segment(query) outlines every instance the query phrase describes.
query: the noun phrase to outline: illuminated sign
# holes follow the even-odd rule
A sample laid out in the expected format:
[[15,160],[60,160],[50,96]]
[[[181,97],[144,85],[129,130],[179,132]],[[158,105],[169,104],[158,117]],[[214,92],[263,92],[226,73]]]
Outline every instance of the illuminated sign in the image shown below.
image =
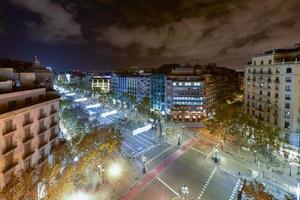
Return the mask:
[[87,104],[86,109],[96,108],[101,106],[99,103],[98,104],[88,105]]
[[113,111],[106,112],[101,114],[101,117],[106,117],[112,115],[117,114],[117,110],[111,110]]
[[145,132],[151,129],[152,127],[152,125],[150,124],[148,124],[143,127],[137,129],[133,131],[133,135],[137,135],[141,133]]
[[75,96],[77,94],[75,93],[67,93],[66,96]]
[[87,98],[79,98],[77,99],[73,100],[76,102],[88,101],[87,100]]

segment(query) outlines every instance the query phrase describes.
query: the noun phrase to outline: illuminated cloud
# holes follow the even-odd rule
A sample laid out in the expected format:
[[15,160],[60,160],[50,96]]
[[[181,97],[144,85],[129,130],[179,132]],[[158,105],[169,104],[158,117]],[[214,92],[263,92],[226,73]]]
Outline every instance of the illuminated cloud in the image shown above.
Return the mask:
[[73,16],[70,12],[67,11],[59,4],[49,0],[8,0],[15,5],[20,6],[27,9],[32,12],[39,15],[40,19],[37,21],[32,21],[25,24],[28,29],[31,39],[45,42],[50,43],[57,43],[63,41],[71,41],[75,42],[79,40],[82,34],[81,31],[81,27],[78,23],[74,21]]
[[[98,39],[101,41],[106,41],[118,48],[138,47],[139,56],[151,56],[151,51],[158,49],[161,57],[176,58],[181,57],[189,59],[198,59],[205,62],[214,61],[228,64],[243,63],[253,55],[267,49],[291,45],[300,41],[299,30],[300,32],[300,24],[296,22],[300,15],[296,8],[298,8],[300,4],[298,0],[283,1],[279,0],[267,0],[263,1],[253,0],[238,6],[231,4],[226,7],[226,16],[223,9],[217,10],[209,20],[207,11],[202,13],[196,12],[195,16],[185,16],[174,21],[157,26],[145,25],[131,26],[129,27],[119,23],[110,26],[105,29],[101,29]],[[208,6],[207,10],[212,10]],[[211,5],[215,8],[215,5]]]

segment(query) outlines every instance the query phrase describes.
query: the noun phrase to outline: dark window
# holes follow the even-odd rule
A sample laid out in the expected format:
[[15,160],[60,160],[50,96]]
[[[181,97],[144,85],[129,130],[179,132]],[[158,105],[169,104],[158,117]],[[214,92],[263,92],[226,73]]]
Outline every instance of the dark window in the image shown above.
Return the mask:
[[289,122],[285,122],[284,124],[284,128],[289,128],[290,127],[290,123]]
[[38,96],[39,100],[43,100],[44,99],[44,95],[40,95]]
[[32,97],[28,97],[26,98],[25,99],[25,103],[27,104],[31,104],[32,102]]
[[265,64],[264,63],[263,59],[262,61],[261,59],[261,65]]
[[262,91],[260,91],[260,95],[262,95]]
[[268,92],[267,96],[270,96],[270,92]]
[[292,68],[286,68],[286,73],[292,73]]
[[290,103],[285,103],[285,107],[286,109],[290,109]]
[[275,93],[275,98],[278,98],[278,93]]
[[286,82],[291,82],[291,80],[292,82],[291,77],[286,77]]
[[271,58],[268,62],[270,65],[272,62]]
[[11,101],[8,102],[8,107],[9,109],[13,109],[17,107],[17,101],[15,100]]

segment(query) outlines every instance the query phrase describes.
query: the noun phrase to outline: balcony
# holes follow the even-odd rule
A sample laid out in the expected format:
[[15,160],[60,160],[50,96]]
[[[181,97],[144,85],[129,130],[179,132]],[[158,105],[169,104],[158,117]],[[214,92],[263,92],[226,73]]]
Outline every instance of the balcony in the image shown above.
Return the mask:
[[44,113],[40,113],[38,117],[38,120],[44,119],[47,115],[45,114],[47,113],[42,112]]
[[23,125],[24,127],[29,125],[33,123],[33,120],[31,119],[27,120],[26,119],[23,123]]
[[31,134],[23,139],[23,143],[26,143],[34,138],[34,136],[35,135]]
[[5,135],[13,133],[15,130],[16,132],[16,126],[15,125],[11,127],[5,127],[7,128],[3,129],[3,135]]
[[57,125],[57,123],[58,122],[54,121],[50,123],[50,127],[52,127]]
[[16,166],[17,166],[18,162],[19,161],[15,161],[11,163],[6,165],[3,169],[2,172],[5,173],[7,172]]
[[23,156],[23,159],[25,159],[34,154],[35,151],[33,150],[28,151],[30,152],[25,152]]
[[57,109],[51,109],[50,114],[51,115],[57,113]]
[[41,156],[38,162],[39,164],[43,164],[47,159],[47,156]]
[[17,144],[12,144],[7,146],[3,149],[2,154],[4,155],[14,150],[17,146]]
[[40,134],[44,133],[47,129],[46,127],[43,127],[39,129],[38,134]]
[[51,141],[58,137],[58,134],[51,134],[49,140],[50,141]]
[[48,142],[49,141],[43,140],[41,141],[39,141],[38,147],[39,149],[45,146]]

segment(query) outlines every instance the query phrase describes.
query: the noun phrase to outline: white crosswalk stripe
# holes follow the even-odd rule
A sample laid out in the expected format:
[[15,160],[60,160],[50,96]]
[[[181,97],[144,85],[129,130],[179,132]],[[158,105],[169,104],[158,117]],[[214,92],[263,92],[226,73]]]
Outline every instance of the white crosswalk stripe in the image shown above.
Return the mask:
[[241,190],[241,189],[243,185],[243,184],[240,178],[239,178],[236,183],[231,195],[229,199],[230,200],[234,200],[236,195],[237,191]]
[[217,169],[217,166],[216,166],[211,173],[203,188],[202,189],[197,198],[197,200],[201,200],[205,191],[209,184]]

